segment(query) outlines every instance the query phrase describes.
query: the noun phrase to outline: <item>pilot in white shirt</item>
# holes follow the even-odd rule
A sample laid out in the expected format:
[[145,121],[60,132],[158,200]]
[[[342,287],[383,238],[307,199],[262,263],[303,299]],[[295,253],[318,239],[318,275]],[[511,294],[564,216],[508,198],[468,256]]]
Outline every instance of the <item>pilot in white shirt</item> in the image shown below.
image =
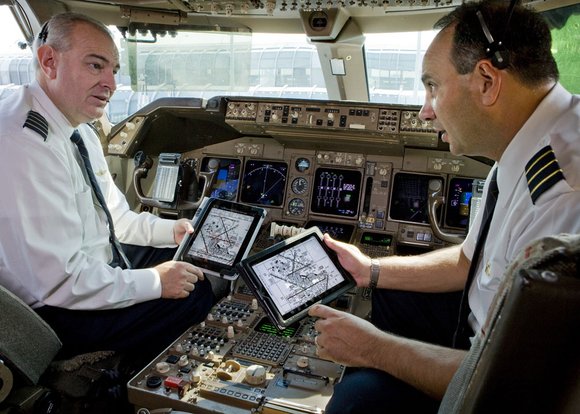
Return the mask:
[[[499,194],[479,268],[469,294],[469,303],[472,313],[468,321],[475,333],[483,326],[490,306],[509,263],[514,260],[519,252],[533,240],[549,235],[561,233],[580,233],[580,170],[580,143],[577,138],[580,121],[580,97],[570,94],[559,84],[555,85],[510,143],[497,164],[498,172],[497,179]],[[472,258],[482,214],[479,214],[463,245],[463,251],[468,258]]]
[[[150,359],[192,325],[205,319],[215,300],[211,287],[200,269],[189,263],[173,260],[176,244],[194,229],[188,219],[166,220],[147,213],[138,214],[131,211],[125,198],[113,182],[99,140],[87,123],[103,115],[106,104],[116,89],[115,74],[119,67],[119,54],[108,27],[90,17],[73,13],[62,13],[54,16],[45,24],[34,45],[36,80],[0,102],[0,258],[0,283],[32,307],[56,332],[63,344],[61,355],[65,357],[98,350],[130,351]],[[125,250],[118,241],[125,243],[126,254],[134,266],[119,266],[121,259],[112,258]],[[74,129],[80,130],[81,138],[72,143]],[[89,163],[80,156],[86,151]]]
[[[0,192],[2,196],[0,219],[2,255],[1,283],[34,308],[46,305],[75,309],[103,309],[121,307],[161,297],[161,286],[156,269],[124,269],[107,265],[113,260],[105,212],[93,197],[92,189],[86,178],[82,162],[75,145],[69,140],[74,130],[35,81],[1,103],[0,122],[1,169]],[[100,142],[92,128],[85,124],[78,128],[89,151],[92,166],[114,220],[117,235],[123,243],[146,246],[167,247],[176,246],[173,236],[173,220],[162,219],[148,213],[138,214],[130,210],[126,200],[113,181],[104,158]],[[21,127],[31,108],[45,117],[49,125],[46,141],[31,129]],[[10,118],[22,119],[22,123],[6,125]]]

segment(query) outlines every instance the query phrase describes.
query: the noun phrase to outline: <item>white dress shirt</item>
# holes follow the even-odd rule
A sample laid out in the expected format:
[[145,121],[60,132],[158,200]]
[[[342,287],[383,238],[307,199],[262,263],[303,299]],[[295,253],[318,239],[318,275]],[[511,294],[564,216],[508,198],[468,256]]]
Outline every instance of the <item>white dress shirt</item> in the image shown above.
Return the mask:
[[[77,149],[70,139],[74,129],[35,81],[0,102],[0,283],[33,307],[48,305],[74,309],[102,309],[123,307],[161,297],[161,286],[158,272],[153,269],[125,270],[109,266],[112,256],[106,217],[94,196]],[[126,243],[160,247],[175,246],[173,231],[174,221],[162,219],[148,213],[137,214],[131,210],[124,196],[113,182],[97,136],[87,124],[78,128],[88,149],[92,165],[112,216],[119,241]],[[48,121],[49,131],[46,141],[37,132],[23,126],[30,109],[39,113]]]
[[[471,313],[469,321],[475,333],[483,326],[489,308],[508,265],[527,244],[536,239],[549,235],[580,232],[580,96],[571,95],[558,83],[545,98],[509,144],[498,163],[498,181],[499,195],[480,264],[469,293],[469,302]],[[548,145],[552,148],[565,178],[549,188],[533,204],[524,170],[527,163],[541,149]],[[481,221],[481,209],[463,245],[463,252],[468,258],[472,258]],[[485,186],[484,195],[488,192]]]

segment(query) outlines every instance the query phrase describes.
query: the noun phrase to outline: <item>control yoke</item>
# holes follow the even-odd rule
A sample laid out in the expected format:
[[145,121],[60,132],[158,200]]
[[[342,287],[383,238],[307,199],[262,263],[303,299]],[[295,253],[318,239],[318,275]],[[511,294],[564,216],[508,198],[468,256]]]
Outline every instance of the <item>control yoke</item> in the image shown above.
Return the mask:
[[457,234],[444,232],[440,227],[437,217],[437,209],[445,204],[445,198],[442,194],[442,184],[440,180],[429,180],[428,215],[434,235],[438,238],[449,243],[458,244],[463,242],[465,236]]
[[[179,154],[160,154],[158,167],[153,188],[153,196],[149,197],[145,195],[140,181],[146,178],[153,165],[153,160],[139,151],[134,158],[136,167],[133,174],[133,184],[137,196],[143,205],[165,209],[186,210],[195,210],[199,208],[204,197],[208,197],[215,177],[216,169],[208,172],[201,172],[196,175],[194,167],[191,165],[193,160],[179,161]],[[198,197],[196,197],[197,190],[203,180],[203,185]]]

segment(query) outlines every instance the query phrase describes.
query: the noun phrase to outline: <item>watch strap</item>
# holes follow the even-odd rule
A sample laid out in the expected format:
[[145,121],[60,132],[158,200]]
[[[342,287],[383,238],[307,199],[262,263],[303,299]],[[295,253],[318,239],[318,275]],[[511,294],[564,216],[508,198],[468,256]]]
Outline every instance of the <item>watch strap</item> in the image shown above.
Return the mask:
[[374,289],[377,287],[379,275],[380,273],[380,264],[379,259],[373,258],[371,258],[371,271],[369,287],[370,289]]

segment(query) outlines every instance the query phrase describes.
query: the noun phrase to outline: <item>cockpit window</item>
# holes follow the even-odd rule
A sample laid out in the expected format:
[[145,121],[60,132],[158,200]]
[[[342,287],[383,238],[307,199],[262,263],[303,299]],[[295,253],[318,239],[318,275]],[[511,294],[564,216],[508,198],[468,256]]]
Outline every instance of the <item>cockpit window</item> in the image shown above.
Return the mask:
[[389,33],[377,34],[367,34],[365,41],[366,65],[370,102],[376,102],[400,104],[422,104],[425,96],[425,91],[421,81],[421,66],[424,53],[437,32],[433,31],[424,31],[420,32]]
[[[329,99],[318,50],[304,34],[252,33],[243,28],[189,27],[185,30],[141,30],[129,27],[121,29],[110,26],[116,37],[121,55],[121,69],[117,76],[118,88],[108,107],[110,122],[117,123],[157,98],[177,96],[208,99],[218,95],[227,95],[315,99]],[[397,104],[423,104],[425,93],[420,77],[423,56],[436,31],[396,33],[364,34],[364,56],[370,101]],[[0,6],[0,99],[10,95],[19,85],[31,82],[34,77],[31,52],[8,6]],[[580,56],[577,52],[580,4],[543,12],[552,27],[553,52],[559,67],[561,83],[573,93],[580,94]]]
[[195,97],[206,99],[219,95],[234,95],[271,97],[328,99],[316,48],[309,44],[305,35],[286,35],[219,31],[215,32],[193,32],[165,33],[163,37],[157,34],[154,40],[150,32],[140,32],[136,30],[131,34],[127,33],[119,40],[122,62],[117,91],[110,104],[109,115],[113,123],[118,122],[137,109],[158,98],[170,96]]
[[136,30],[126,34],[120,42],[121,48],[121,56],[125,56],[125,68],[124,73],[128,75],[128,85],[135,91],[151,93],[165,91],[176,94],[183,93],[187,94],[205,92],[213,95],[225,93],[230,94],[242,94],[248,90],[251,56],[251,36],[250,32],[206,31],[202,29],[198,31],[168,31],[156,32],[153,36],[150,31],[140,31]]

